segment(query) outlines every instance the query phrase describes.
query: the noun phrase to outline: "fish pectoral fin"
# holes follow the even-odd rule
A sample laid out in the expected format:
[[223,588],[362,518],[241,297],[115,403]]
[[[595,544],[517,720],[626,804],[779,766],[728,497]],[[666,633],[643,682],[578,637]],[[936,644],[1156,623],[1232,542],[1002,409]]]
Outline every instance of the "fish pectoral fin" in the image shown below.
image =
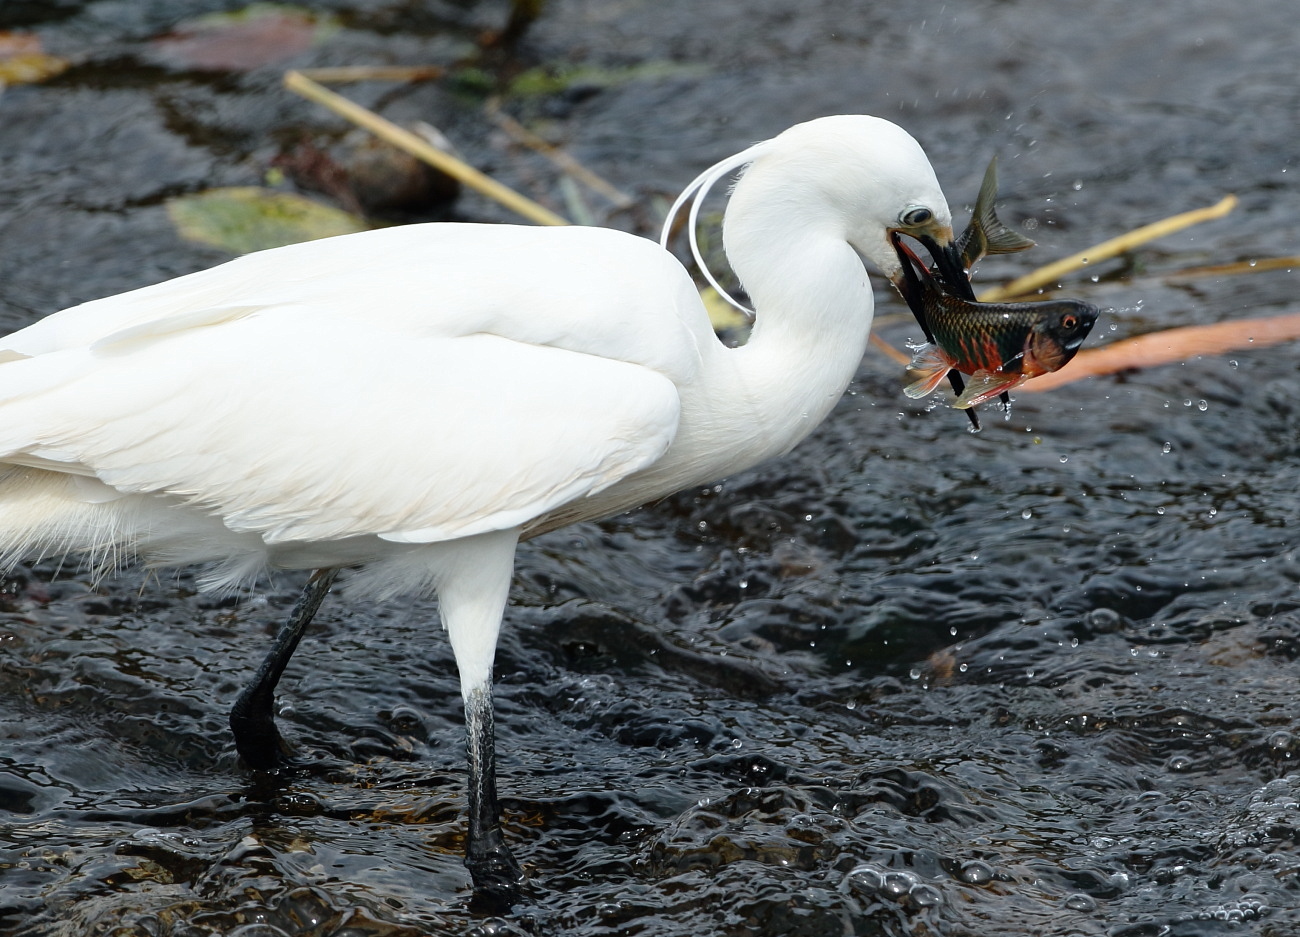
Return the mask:
[[904,393],[911,398],[925,397],[937,388],[951,368],[951,364],[938,346],[928,343],[918,347],[907,369],[917,374],[918,378],[904,388]]
[[953,408],[966,409],[1005,393],[1022,383],[1026,379],[1020,374],[1006,374],[979,369],[970,376],[965,391],[953,404]]

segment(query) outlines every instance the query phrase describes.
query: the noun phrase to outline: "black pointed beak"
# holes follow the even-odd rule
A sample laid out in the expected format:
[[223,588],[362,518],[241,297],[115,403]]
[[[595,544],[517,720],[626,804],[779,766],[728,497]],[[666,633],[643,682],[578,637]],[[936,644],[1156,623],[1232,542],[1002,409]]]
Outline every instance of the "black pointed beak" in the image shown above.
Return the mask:
[[947,292],[956,297],[971,301],[976,299],[962,258],[961,249],[955,241],[945,244],[941,244],[929,235],[921,235],[916,238],[933,257],[938,278]]

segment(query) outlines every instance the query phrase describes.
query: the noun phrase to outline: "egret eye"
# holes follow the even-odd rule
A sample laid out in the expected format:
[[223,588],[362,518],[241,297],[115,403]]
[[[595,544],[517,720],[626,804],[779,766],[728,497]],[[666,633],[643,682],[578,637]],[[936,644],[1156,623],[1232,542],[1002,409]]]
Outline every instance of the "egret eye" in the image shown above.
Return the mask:
[[917,207],[904,212],[900,217],[900,221],[903,225],[911,227],[922,225],[927,223],[932,220],[933,214],[931,210],[921,207]]

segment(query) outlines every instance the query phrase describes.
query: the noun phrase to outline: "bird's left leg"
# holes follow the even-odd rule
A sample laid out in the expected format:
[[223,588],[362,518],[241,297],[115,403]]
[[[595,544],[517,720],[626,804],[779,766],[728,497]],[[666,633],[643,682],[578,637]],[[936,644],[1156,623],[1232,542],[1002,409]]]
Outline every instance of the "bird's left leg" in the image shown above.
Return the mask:
[[239,754],[246,764],[258,770],[271,770],[283,766],[289,751],[276,727],[273,709],[275,688],[289,660],[337,575],[337,568],[315,571],[297,602],[289,618],[281,627],[270,651],[256,672],[253,679],[239,696],[231,710],[230,723]]

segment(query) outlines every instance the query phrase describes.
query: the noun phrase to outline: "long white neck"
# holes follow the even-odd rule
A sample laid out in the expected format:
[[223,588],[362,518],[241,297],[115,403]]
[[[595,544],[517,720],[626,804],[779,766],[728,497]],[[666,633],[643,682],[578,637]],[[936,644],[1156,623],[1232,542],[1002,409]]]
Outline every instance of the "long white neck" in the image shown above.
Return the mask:
[[849,244],[841,212],[776,164],[770,167],[760,158],[741,179],[731,197],[724,224],[724,243],[730,263],[749,294],[757,316],[748,344],[725,353],[733,365],[719,372],[728,386],[710,388],[725,399],[729,413],[716,414],[732,421],[732,436],[749,435],[734,452],[745,452],[747,464],[788,451],[827,416],[854,375],[868,342],[874,307],[870,284],[861,258]]

